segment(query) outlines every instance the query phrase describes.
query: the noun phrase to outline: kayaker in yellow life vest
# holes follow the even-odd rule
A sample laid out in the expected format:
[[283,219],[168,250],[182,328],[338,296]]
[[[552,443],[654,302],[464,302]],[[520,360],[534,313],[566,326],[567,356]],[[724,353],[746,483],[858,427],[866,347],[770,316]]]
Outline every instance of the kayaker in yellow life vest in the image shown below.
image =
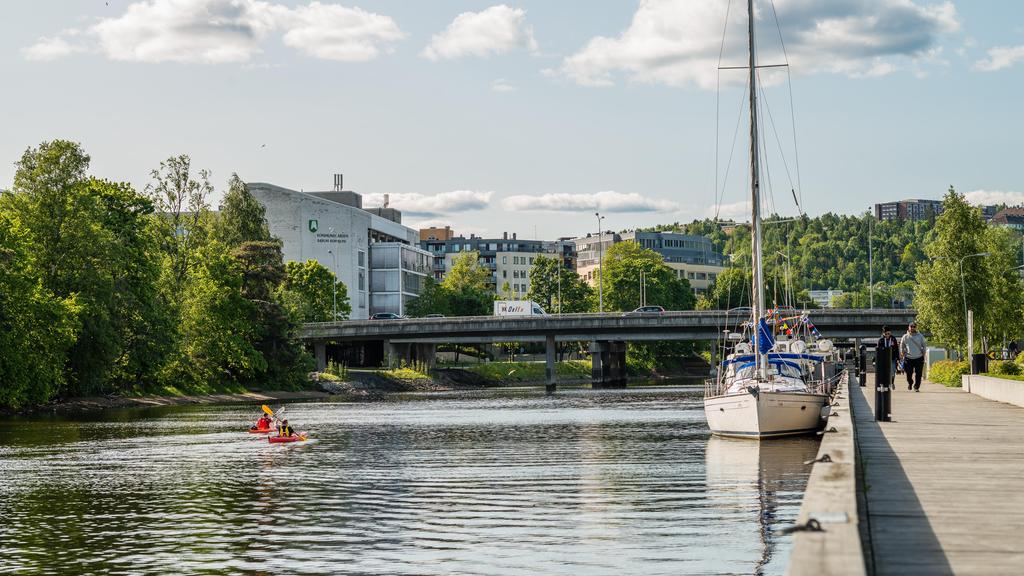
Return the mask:
[[294,432],[292,428],[288,425],[288,420],[283,420],[278,428],[279,436],[284,437],[293,436]]

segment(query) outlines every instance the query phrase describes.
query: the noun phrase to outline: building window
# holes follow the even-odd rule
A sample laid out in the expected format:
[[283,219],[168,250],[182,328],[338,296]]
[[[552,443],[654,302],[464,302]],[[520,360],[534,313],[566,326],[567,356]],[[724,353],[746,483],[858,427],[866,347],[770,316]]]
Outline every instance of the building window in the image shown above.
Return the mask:
[[529,264],[532,265],[534,264],[534,261],[535,259],[531,257],[530,259],[529,257]]
[[358,251],[358,266],[361,267],[365,267],[365,252],[363,251]]
[[502,256],[502,264],[507,264],[507,256]]
[[365,270],[359,270],[358,275],[358,290],[365,290]]
[[507,270],[502,270],[502,276],[503,278],[507,278]]

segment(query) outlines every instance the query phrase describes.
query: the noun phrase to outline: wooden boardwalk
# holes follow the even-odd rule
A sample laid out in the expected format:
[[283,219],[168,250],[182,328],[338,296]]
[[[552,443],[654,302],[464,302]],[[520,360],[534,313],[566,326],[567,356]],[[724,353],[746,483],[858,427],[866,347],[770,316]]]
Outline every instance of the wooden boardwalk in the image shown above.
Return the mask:
[[867,387],[853,387],[850,396],[855,420],[862,486],[862,537],[868,571],[877,575],[975,575],[1024,575],[1024,408],[980,398],[965,392],[926,382],[918,394],[907,390],[902,374],[897,376],[897,391],[893,398],[893,422],[881,423],[873,421],[874,374],[869,374]]

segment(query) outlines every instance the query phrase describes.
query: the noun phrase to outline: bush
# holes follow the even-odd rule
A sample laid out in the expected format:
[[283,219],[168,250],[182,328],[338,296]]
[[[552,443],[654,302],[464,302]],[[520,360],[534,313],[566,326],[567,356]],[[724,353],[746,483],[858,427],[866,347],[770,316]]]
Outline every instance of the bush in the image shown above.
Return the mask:
[[1012,361],[989,361],[988,374],[1005,375],[1020,375],[1022,371],[1020,365]]
[[949,360],[942,360],[931,365],[929,372],[929,380],[950,387],[961,387],[961,376],[970,373],[969,364],[965,361],[961,362]]

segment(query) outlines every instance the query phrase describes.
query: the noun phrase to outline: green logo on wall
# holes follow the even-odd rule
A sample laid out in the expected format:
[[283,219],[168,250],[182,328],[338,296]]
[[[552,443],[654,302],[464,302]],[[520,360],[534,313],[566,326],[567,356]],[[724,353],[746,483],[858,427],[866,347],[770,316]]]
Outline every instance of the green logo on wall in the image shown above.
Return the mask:
[[314,219],[310,219],[308,224],[309,230],[314,233],[318,230],[318,220]]

